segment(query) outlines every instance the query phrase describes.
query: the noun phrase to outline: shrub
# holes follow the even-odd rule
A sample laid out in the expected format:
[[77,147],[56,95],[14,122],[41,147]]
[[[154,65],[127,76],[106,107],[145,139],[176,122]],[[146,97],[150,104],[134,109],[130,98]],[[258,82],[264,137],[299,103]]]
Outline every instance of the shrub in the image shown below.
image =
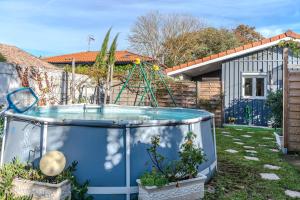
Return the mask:
[[[78,163],[74,162],[68,167],[59,175],[54,177],[48,177],[43,174],[40,169],[33,168],[32,165],[22,163],[15,158],[11,163],[4,165],[0,170],[0,199],[6,198],[8,196],[12,197],[13,200],[14,198],[10,191],[12,186],[12,182],[14,178],[20,178],[35,181],[50,183],[59,183],[65,180],[69,180],[71,182],[72,190],[72,200],[91,200],[94,199],[86,194],[88,190],[88,186],[89,182],[87,181],[83,184],[79,184],[74,174]],[[25,196],[24,199],[18,199],[21,200],[27,200]]]
[[0,62],[6,62],[6,58],[0,53]]
[[274,121],[274,125],[276,128],[281,127],[282,127],[283,113],[283,94],[282,90],[278,90],[276,91],[270,91],[267,97],[266,104],[269,108],[270,108],[271,112],[269,116],[269,119]]
[[198,172],[198,168],[201,163],[205,160],[203,152],[201,148],[194,144],[194,140],[196,139],[196,135],[192,132],[188,132],[183,143],[180,148],[179,156],[179,160],[172,161],[167,163],[166,159],[162,154],[158,153],[158,149],[160,142],[160,136],[155,136],[151,138],[151,147],[147,151],[151,160],[153,168],[151,172],[147,172],[141,176],[141,181],[142,185],[147,186],[161,186],[165,185],[170,182],[174,182],[188,179],[197,177]]

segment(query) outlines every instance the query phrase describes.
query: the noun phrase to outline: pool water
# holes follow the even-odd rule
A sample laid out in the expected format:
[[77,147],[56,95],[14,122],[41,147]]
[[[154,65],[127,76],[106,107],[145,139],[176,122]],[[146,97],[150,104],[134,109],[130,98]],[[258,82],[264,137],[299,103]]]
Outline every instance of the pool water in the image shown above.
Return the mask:
[[206,111],[202,111],[189,109],[171,109],[153,108],[149,109],[141,108],[135,108],[131,109],[119,107],[95,108],[85,108],[81,107],[77,108],[58,108],[35,108],[28,111],[23,114],[34,117],[51,118],[59,119],[78,120],[137,120],[141,120],[145,121],[150,120],[183,120],[197,118],[207,116],[208,113]]

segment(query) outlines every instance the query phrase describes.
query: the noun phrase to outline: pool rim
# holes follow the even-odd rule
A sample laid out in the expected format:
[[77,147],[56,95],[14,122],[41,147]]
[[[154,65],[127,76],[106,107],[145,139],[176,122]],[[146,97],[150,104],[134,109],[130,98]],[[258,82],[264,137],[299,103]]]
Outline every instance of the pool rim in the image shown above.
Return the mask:
[[73,119],[59,119],[55,118],[45,117],[32,116],[20,113],[16,113],[11,111],[7,111],[3,114],[7,117],[11,117],[24,120],[40,122],[47,122],[48,124],[52,124],[66,126],[72,125],[75,126],[103,127],[139,127],[162,126],[170,126],[186,124],[190,124],[202,121],[206,121],[211,119],[215,117],[215,115],[205,110],[199,109],[186,108],[176,107],[161,107],[139,106],[128,106],[112,104],[106,104],[105,106],[99,105],[75,104],[70,105],[65,105],[43,106],[39,106],[39,108],[57,108],[80,107],[89,109],[98,108],[102,109],[109,108],[115,108],[122,107],[142,110],[140,109],[151,110],[156,109],[163,110],[188,111],[205,113],[207,115],[203,116],[194,118],[178,120],[117,120],[103,119],[95,120]]

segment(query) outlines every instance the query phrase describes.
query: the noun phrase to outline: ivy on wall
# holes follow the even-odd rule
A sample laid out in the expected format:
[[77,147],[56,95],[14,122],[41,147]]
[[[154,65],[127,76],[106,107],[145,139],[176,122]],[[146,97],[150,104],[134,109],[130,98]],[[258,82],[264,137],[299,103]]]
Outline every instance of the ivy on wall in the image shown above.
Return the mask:
[[294,55],[299,57],[300,55],[300,42],[293,40],[286,40],[288,41],[283,41],[279,42],[278,46],[284,48],[286,47],[290,49],[290,50],[293,54]]
[[6,62],[6,58],[0,53],[0,62]]

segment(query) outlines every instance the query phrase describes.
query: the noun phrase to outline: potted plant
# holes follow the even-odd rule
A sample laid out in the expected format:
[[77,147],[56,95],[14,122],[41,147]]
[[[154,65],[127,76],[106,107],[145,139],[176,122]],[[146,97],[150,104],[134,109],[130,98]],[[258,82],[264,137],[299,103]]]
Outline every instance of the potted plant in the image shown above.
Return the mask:
[[147,149],[152,165],[152,171],[144,173],[137,181],[139,189],[139,200],[148,200],[153,199],[158,200],[187,199],[191,200],[204,198],[204,184],[206,179],[205,175],[198,173],[198,167],[205,160],[203,152],[194,142],[196,135],[192,132],[188,132],[183,143],[180,148],[179,156],[179,160],[177,160],[166,163],[166,158],[158,152],[160,140],[159,136],[155,136],[151,138],[151,147]]
[[234,124],[236,120],[236,118],[232,117],[228,117],[228,120],[229,124]]
[[88,182],[85,182],[82,186],[78,183],[74,175],[75,169],[76,171],[77,162],[73,162],[71,166],[67,167],[63,172],[58,175],[53,177],[49,177],[43,174],[39,168],[35,168],[32,164],[26,164],[22,163],[15,158],[11,163],[4,165],[0,170],[0,199],[8,199],[8,197],[21,199],[44,200],[66,200],[70,199],[75,200],[90,200],[93,198],[87,195],[86,196],[87,190]]
[[277,90],[276,92],[272,91],[268,93],[266,104],[270,109],[271,113],[270,111],[269,117],[271,124],[272,128],[275,128],[274,134],[276,139],[276,142],[279,148],[284,152],[285,152],[283,141],[282,127],[283,115],[283,95],[282,90]]

